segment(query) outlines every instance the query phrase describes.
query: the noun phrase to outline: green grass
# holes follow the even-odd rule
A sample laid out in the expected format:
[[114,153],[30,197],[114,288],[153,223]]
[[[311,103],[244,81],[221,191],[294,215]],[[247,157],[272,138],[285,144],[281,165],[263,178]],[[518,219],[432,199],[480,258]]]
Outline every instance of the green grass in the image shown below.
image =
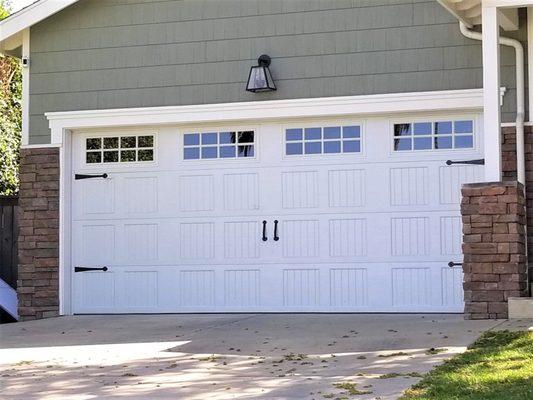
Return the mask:
[[408,400],[522,400],[533,399],[533,332],[520,332],[499,331],[484,333],[466,352],[449,359],[426,375],[423,380],[406,391],[401,399]]

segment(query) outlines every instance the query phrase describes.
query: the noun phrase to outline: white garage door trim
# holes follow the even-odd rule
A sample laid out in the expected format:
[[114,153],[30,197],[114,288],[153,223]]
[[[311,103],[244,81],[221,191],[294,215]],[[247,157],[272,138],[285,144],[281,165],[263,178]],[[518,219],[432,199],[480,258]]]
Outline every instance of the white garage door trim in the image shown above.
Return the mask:
[[[70,226],[71,177],[73,172],[71,166],[71,132],[79,128],[96,127],[114,128],[134,125],[141,126],[149,122],[164,125],[170,124],[178,126],[183,121],[196,121],[217,123],[231,116],[234,121],[255,119],[259,122],[270,119],[275,119],[288,115],[295,119],[310,116],[335,116],[340,114],[358,116],[374,114],[379,111],[394,114],[411,112],[431,111],[435,117],[447,115],[446,110],[451,111],[455,114],[460,110],[479,113],[482,108],[482,89],[469,90],[364,96],[324,99],[310,99],[239,103],[241,110],[236,109],[234,103],[217,105],[168,107],[134,109],[51,113],[47,114],[52,132],[53,144],[60,146],[60,185],[61,189],[60,208],[60,313],[65,316],[72,313],[71,275]],[[153,114],[157,118],[147,118]]]

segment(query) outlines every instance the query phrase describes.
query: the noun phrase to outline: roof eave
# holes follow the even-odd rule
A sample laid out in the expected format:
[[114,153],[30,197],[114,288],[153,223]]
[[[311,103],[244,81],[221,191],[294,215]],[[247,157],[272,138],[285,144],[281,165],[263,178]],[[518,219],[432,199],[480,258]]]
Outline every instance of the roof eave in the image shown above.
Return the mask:
[[40,0],[11,15],[0,22],[0,52],[8,54],[22,45],[22,32],[26,29],[58,12],[79,0]]

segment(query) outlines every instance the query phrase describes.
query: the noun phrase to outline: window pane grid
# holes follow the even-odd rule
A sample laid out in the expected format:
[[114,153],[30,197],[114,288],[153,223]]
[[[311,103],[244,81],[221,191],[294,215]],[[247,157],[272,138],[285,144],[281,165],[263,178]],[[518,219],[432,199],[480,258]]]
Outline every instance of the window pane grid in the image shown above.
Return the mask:
[[474,133],[472,120],[459,120],[455,121],[434,121],[406,123],[395,124],[393,133],[394,151],[440,150],[441,149],[466,149],[474,147]]
[[286,129],[285,135],[285,155],[330,154],[353,153],[359,153],[361,149],[360,143],[361,137],[360,126],[330,126],[326,127],[294,128]]
[[154,135],[126,135],[122,136],[89,138],[86,139],[86,164],[107,163],[145,162],[154,160]]
[[255,151],[255,144],[254,146],[255,135],[254,131],[223,131],[219,132],[184,133],[183,143],[184,147],[183,156],[185,160],[202,159],[233,158],[247,158],[254,157]]

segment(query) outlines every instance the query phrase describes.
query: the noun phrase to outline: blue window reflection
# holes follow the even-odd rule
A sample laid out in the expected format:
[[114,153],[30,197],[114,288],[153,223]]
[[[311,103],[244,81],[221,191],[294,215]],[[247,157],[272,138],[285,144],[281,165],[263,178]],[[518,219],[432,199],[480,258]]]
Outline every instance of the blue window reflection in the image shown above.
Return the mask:
[[442,122],[435,122],[435,134],[439,135],[442,134],[451,134],[452,132],[452,122],[450,121],[444,121]]
[[432,147],[432,138],[430,137],[415,137],[414,140],[414,149],[417,150],[424,150],[431,149]]
[[185,148],[184,151],[184,159],[199,159],[200,157],[200,151],[198,147],[195,147],[191,148]]
[[220,149],[220,157],[223,158],[234,158],[236,155],[236,147],[234,146],[221,146]]
[[195,133],[193,134],[185,134],[184,137],[184,145],[188,146],[191,145],[199,145],[199,134]]
[[320,140],[321,138],[321,128],[306,128],[305,131],[305,139],[308,140]]
[[303,144],[301,143],[287,143],[286,146],[286,154],[289,155],[298,155],[303,154]]
[[341,142],[339,141],[328,141],[324,142],[324,153],[341,153]]
[[201,151],[202,159],[208,159],[217,158],[217,147],[202,147]]
[[455,121],[454,125],[454,129],[455,133],[473,133],[473,121],[469,120],[471,121],[465,120],[467,121]]
[[446,136],[444,137],[435,137],[435,149],[451,149],[452,147],[452,137],[450,136]]
[[412,139],[410,138],[399,138],[394,140],[394,146],[395,150],[400,151],[411,150],[412,148]]
[[302,140],[303,138],[303,130],[301,129],[287,129],[286,132],[286,139],[287,141]]
[[235,132],[223,132],[219,133],[219,143],[222,144],[231,144],[236,142],[236,136]]
[[473,136],[467,135],[465,136],[456,136],[455,139],[455,148],[473,148]]
[[423,123],[414,123],[414,135],[431,135],[432,133],[432,124],[429,122],[425,122]]
[[321,142],[309,142],[305,143],[305,154],[320,154],[322,150]]
[[343,141],[343,150],[345,153],[349,153],[360,152],[360,142],[358,141],[345,141],[347,140]]
[[217,133],[203,133],[202,136],[202,145],[215,144],[217,144]]
[[341,137],[341,128],[339,127],[325,127],[324,130],[324,139],[340,139]]
[[358,126],[347,126],[343,127],[343,138],[360,138],[360,127]]

